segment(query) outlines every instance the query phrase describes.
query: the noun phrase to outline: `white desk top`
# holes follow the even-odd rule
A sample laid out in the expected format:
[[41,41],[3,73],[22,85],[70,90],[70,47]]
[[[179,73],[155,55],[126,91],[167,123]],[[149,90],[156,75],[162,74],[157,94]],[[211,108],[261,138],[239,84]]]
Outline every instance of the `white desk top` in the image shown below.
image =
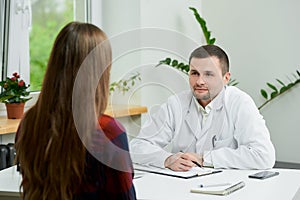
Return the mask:
[[[257,170],[224,170],[223,172],[211,175],[188,179],[177,178],[149,173],[145,173],[141,178],[134,179],[134,183],[138,199],[164,200],[168,199],[177,200],[192,200],[190,199],[213,200],[219,199],[226,200],[299,200],[299,196],[293,199],[297,192],[300,193],[300,170],[282,169],[272,169],[272,171],[279,171],[280,175],[263,180],[249,179],[248,175],[259,171]],[[245,181],[245,187],[227,196],[220,196],[191,193],[190,189],[200,184],[206,184],[230,182],[232,183],[241,181]],[[9,199],[10,196],[13,197],[19,196],[19,186],[21,181],[21,177],[15,166],[14,166],[7,169],[0,171],[0,198]],[[142,172],[136,172],[137,176]]]
[[[18,197],[19,195],[19,190],[22,179],[22,178],[19,172],[16,171],[16,166],[14,166],[0,171],[0,199],[9,199],[9,197]],[[7,198],[4,198],[5,197]]]
[[[188,179],[184,179],[148,173],[141,177],[134,179],[134,183],[138,199],[147,199],[164,200],[168,199],[177,200],[190,200],[194,199],[209,200],[214,200],[218,199],[227,200],[290,200],[297,200],[293,198],[299,189],[300,194],[300,170],[280,169],[272,169],[272,171],[278,171],[280,175],[263,180],[251,179],[247,176],[262,170],[223,170],[223,172],[211,175]],[[236,183],[240,181],[245,181],[245,187],[232,193],[227,196],[207,195],[208,194],[191,193],[190,189],[196,187],[201,184],[231,183]],[[141,175],[139,171],[137,175]]]

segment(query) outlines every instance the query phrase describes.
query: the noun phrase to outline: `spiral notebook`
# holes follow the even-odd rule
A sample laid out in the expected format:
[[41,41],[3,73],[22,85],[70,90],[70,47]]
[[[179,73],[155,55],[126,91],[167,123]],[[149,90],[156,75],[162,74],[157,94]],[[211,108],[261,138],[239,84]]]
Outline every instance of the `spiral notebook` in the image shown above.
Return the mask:
[[232,184],[229,186],[210,187],[196,188],[191,189],[191,192],[194,193],[210,194],[215,195],[226,195],[231,194],[231,193],[236,191],[244,187],[245,185],[246,184],[242,181],[235,184]]
[[167,168],[162,168],[151,166],[146,165],[134,164],[134,169],[140,171],[152,173],[169,176],[186,179],[196,177],[213,174],[218,173],[223,171],[219,170],[214,170],[210,168],[209,169],[205,168],[195,167],[192,168],[188,171],[183,172],[173,171]]

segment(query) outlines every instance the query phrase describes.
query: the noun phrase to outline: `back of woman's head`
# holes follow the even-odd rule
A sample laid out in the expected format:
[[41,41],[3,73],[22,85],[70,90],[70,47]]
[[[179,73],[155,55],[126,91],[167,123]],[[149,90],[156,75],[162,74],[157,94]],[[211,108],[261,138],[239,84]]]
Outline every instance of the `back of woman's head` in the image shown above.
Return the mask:
[[[89,68],[85,70],[86,76],[84,83],[90,83],[92,77],[88,76],[103,73],[100,85],[108,87],[109,81],[109,73],[111,57],[111,50],[105,34],[100,29],[93,25],[84,23],[73,22],[64,27],[56,38],[50,57],[42,88],[41,94],[47,93],[44,101],[49,102],[48,106],[59,103],[58,101],[61,100],[70,107],[71,105],[72,95],[75,79],[80,68]],[[105,90],[103,93],[108,94]],[[68,105],[66,102],[67,99]]]
[[[106,107],[109,88],[109,75],[111,60],[111,49],[105,33],[95,26],[91,24],[75,22],[71,22],[64,27],[58,35],[54,43],[49,60],[40,95],[36,105],[29,110],[22,121],[16,144],[17,154],[17,158],[20,163],[24,176],[24,180],[22,183],[25,199],[70,199],[76,188],[82,180],[86,151],[81,139],[89,138],[89,131],[93,131],[91,127],[96,126],[96,117],[103,113]],[[74,121],[79,115],[82,122],[79,129]],[[86,136],[79,136],[78,132],[86,129]]]

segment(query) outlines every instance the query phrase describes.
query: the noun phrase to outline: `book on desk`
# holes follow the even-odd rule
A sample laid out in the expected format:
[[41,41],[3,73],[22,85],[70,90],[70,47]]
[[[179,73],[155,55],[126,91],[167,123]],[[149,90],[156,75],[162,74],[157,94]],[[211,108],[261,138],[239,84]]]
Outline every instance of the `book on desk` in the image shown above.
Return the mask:
[[146,165],[134,164],[134,169],[140,171],[158,174],[161,175],[171,176],[174,177],[187,179],[202,176],[209,175],[217,173],[222,172],[221,170],[216,170],[209,168],[192,167],[189,171],[180,172],[176,171],[173,171],[167,168],[162,168]]
[[226,195],[231,194],[231,193],[236,191],[244,187],[245,185],[246,184],[242,181],[239,182],[234,184],[230,184],[229,186],[224,186],[208,187],[204,187],[192,188],[191,191],[193,193],[209,194],[214,195]]

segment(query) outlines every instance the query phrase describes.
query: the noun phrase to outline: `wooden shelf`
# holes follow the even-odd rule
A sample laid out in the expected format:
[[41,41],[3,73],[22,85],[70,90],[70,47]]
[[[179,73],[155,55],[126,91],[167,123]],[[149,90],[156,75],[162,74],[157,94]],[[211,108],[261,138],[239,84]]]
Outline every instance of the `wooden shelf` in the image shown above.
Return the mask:
[[[124,117],[128,116],[139,115],[147,112],[147,107],[134,105],[109,105],[105,112],[105,114],[109,115],[116,118],[119,117]],[[16,132],[20,122],[20,119],[7,119],[7,117],[5,116],[1,116],[0,119],[0,135],[3,134],[15,133]]]
[[139,115],[147,112],[147,107],[134,105],[109,105],[106,110],[105,113],[106,114],[113,117],[117,118],[118,117],[123,117],[128,116]]

